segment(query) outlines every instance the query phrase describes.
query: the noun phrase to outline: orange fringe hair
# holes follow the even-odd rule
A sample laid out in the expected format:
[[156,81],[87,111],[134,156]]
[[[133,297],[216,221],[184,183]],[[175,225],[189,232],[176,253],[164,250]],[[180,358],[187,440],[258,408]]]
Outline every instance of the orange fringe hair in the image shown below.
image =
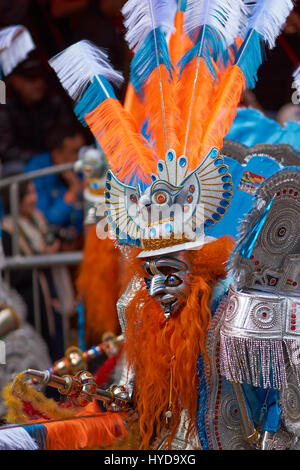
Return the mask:
[[172,411],[173,415],[167,444],[169,448],[179,425],[182,411],[186,409],[188,413],[188,428],[187,439],[193,436],[196,430],[197,386],[197,359],[201,353],[209,366],[209,358],[206,351],[206,335],[211,322],[211,312],[209,306],[212,295],[212,289],[217,280],[226,276],[226,263],[234,245],[234,240],[230,237],[224,236],[206,245],[201,249],[186,252],[186,260],[190,267],[187,283],[189,288],[187,301],[181,312],[166,322],[161,307],[158,302],[150,297],[145,287],[138,292],[126,310],[127,326],[125,349],[129,365],[135,369],[135,390],[134,399],[139,418],[139,424],[141,436],[141,449],[147,449],[152,448],[160,437],[164,428],[165,414],[169,406],[171,392]]
[[102,341],[102,336],[104,332],[109,331],[114,333],[118,333],[118,321],[116,307],[116,303],[119,297],[119,277],[121,252],[115,246],[113,241],[108,238],[101,240],[97,237],[96,231],[96,227],[91,226],[85,242],[83,256],[83,260],[80,267],[79,275],[76,281],[76,285],[78,297],[82,299],[84,303],[85,319],[86,341],[91,344],[96,344]]

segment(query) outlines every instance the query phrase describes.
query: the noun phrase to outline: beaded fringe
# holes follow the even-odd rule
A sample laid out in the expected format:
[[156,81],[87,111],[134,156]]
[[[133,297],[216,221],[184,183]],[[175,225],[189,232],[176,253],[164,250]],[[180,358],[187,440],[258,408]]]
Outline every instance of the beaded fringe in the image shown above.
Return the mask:
[[249,338],[233,337],[228,337],[221,332],[221,373],[228,381],[240,383],[246,382],[256,387],[272,387],[276,389],[287,387],[287,363],[285,359],[283,344],[285,344],[288,354],[289,361],[300,387],[300,342],[293,340],[289,340],[263,339],[261,340]]

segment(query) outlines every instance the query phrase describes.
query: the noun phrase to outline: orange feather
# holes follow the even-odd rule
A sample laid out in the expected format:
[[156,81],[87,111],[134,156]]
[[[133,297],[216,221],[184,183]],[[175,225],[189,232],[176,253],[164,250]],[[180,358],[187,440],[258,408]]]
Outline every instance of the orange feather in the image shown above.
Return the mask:
[[[146,140],[140,133],[137,124],[132,115],[123,109],[121,105],[116,99],[110,98],[105,100],[91,112],[85,115],[85,120],[107,157],[108,162],[112,170],[119,179],[126,184],[131,184],[135,185],[137,180],[147,183],[151,183],[151,174],[156,173],[157,158],[154,151]],[[131,180],[134,175],[134,181]]]
[[97,236],[96,229],[93,225],[89,230],[84,247],[83,258],[76,284],[78,296],[83,299],[85,315],[85,327],[86,341],[90,344],[97,344],[101,342],[103,333],[107,331],[118,332],[118,320],[117,316],[116,303],[119,297],[120,258],[122,257],[120,250],[116,249],[113,241],[108,238],[100,240]]
[[204,158],[205,154],[200,153],[203,133],[203,124],[206,119],[211,107],[216,87],[213,79],[203,59],[199,58],[199,65],[198,74],[196,80],[196,72],[198,59],[196,56],[184,69],[180,80],[182,89],[179,99],[182,112],[182,122],[180,138],[181,149],[179,154],[183,154],[186,146],[185,154],[189,159],[189,169],[194,170],[201,162]]
[[178,64],[179,61],[183,56],[194,44],[189,35],[185,33],[184,28],[184,11],[177,11],[175,17],[174,25],[175,31],[171,33],[169,44],[169,53],[171,62],[174,66]]
[[[118,413],[107,413],[109,412],[100,413],[94,401],[92,403],[79,411],[76,416],[81,416],[81,419],[67,420],[63,420],[55,422],[43,423],[47,430],[46,444],[48,449],[56,450],[92,449],[98,447],[104,448],[113,442],[125,436],[126,430],[122,414]],[[94,417],[86,417],[92,414],[98,414]]]
[[[179,144],[178,136],[180,129],[180,110],[177,105],[176,100],[176,92],[177,81],[175,77],[170,82],[167,70],[164,65],[160,65],[159,68],[155,68],[147,81],[144,91],[144,102],[146,118],[148,119],[148,128],[151,133],[151,137],[155,144],[155,148],[159,158],[164,159],[167,150],[171,148],[178,152]],[[161,96],[159,82],[159,70],[162,83],[163,107],[162,106]],[[165,121],[167,145],[166,149],[163,121]]]
[[129,82],[127,87],[125,99],[124,104],[124,109],[133,115],[136,121],[138,128],[141,129],[144,121],[145,119],[145,113],[143,104],[141,100],[131,83]]
[[221,78],[216,97],[212,107],[212,109],[203,125],[203,130],[201,150],[201,155],[206,155],[211,148],[214,147],[221,149],[223,145],[223,140],[230,128],[235,117],[242,93],[246,85],[245,78],[241,70],[236,64],[228,68]]

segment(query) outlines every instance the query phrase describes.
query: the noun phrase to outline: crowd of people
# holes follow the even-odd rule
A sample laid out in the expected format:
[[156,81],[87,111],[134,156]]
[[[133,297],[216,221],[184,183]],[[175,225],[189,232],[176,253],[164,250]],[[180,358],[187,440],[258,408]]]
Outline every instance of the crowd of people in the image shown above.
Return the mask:
[[[123,1],[37,1],[24,0],[20,1],[2,1],[0,5],[0,28],[20,23],[28,28],[36,47],[8,76],[3,77],[6,87],[6,104],[0,106],[0,147],[1,179],[62,164],[75,164],[81,147],[94,143],[91,133],[76,120],[70,100],[60,85],[48,62],[51,57],[69,45],[81,39],[87,39],[108,50],[112,64],[127,76],[127,50],[123,36],[120,11]],[[41,177],[19,184],[19,214],[18,221],[20,254],[24,256],[81,250],[83,246],[83,185],[82,176],[69,169],[60,173]],[[42,335],[48,345],[51,357],[54,361],[64,354],[63,344],[62,311],[72,309],[75,316],[76,311],[74,279],[77,274],[65,268],[39,269],[39,292]],[[10,284],[24,298],[28,311],[28,321],[34,325],[33,279],[26,268],[11,271]],[[5,256],[13,255],[12,233],[14,228],[11,212],[9,185],[1,191],[2,241]]]

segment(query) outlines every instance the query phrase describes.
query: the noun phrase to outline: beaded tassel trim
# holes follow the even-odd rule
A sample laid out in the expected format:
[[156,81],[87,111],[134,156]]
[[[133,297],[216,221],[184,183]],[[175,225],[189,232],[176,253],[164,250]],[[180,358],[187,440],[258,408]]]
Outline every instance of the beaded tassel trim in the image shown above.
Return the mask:
[[221,373],[228,381],[240,383],[246,382],[256,387],[261,387],[265,388],[272,387],[276,389],[287,387],[287,363],[284,348],[285,345],[288,355],[289,362],[293,369],[300,387],[300,342],[289,340],[284,341],[275,339],[261,340],[249,338],[233,337],[228,337],[221,332]]

